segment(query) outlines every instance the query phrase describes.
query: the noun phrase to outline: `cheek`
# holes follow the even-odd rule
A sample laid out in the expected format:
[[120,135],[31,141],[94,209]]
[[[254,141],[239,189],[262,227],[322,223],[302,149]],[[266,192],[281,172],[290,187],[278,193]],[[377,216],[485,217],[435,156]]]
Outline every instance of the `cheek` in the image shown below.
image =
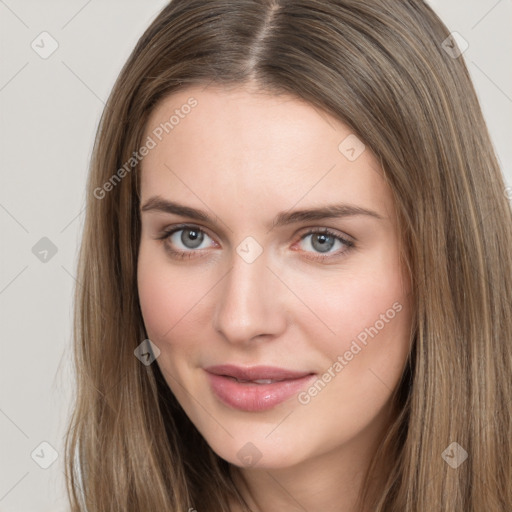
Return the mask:
[[[318,382],[301,396],[301,403],[312,405],[305,408],[310,412],[330,409],[336,403],[335,417],[347,423],[347,418],[352,418],[354,432],[364,424],[369,423],[377,412],[384,406],[401,377],[410,347],[411,308],[408,281],[404,281],[400,267],[393,256],[374,260],[365,264],[363,270],[347,272],[336,278],[322,280],[305,301],[317,306],[315,312],[322,322],[309,323],[302,319],[302,330],[308,330],[312,350],[322,352],[324,364]],[[305,280],[302,287],[303,294],[308,289]]]
[[138,291],[141,310],[148,335],[152,340],[158,342],[160,338],[174,323],[174,315],[177,298],[170,287],[166,285],[166,280],[157,265],[152,265],[143,258],[139,258],[137,281],[138,281]]
[[[339,269],[317,276],[313,282],[310,277],[295,275],[295,293],[302,298],[304,303],[310,306],[316,318],[312,317],[310,313],[301,320],[303,328],[310,331],[310,340],[315,340],[318,349],[323,344],[322,350],[332,360],[352,347],[355,339],[362,348],[369,348],[371,340],[379,339],[378,352],[388,349],[388,342],[395,345],[408,342],[409,316],[409,287],[402,274],[397,255],[392,251],[383,251],[365,260],[361,259],[357,266],[344,269]],[[371,354],[375,351],[366,350]],[[358,350],[356,345],[354,352]]]
[[410,350],[411,304],[407,289],[398,268],[391,270],[379,269],[379,274],[369,274],[367,279],[358,279],[357,285],[347,287],[347,292],[341,301],[345,308],[336,325],[337,342],[329,347],[331,364],[336,361],[340,364],[333,369],[338,370],[335,387],[339,392],[352,394],[354,401],[352,405],[355,411],[361,407],[376,410],[382,406],[399,380]]
[[373,279],[365,281],[360,279],[351,286],[347,284],[343,292],[332,302],[336,307],[330,307],[331,323],[335,332],[340,344],[336,349],[350,350],[356,341],[362,347],[368,347],[370,340],[379,338],[382,349],[387,344],[387,339],[395,339],[407,322],[408,316],[406,307],[407,297],[399,282],[394,280],[392,275],[378,282]]
[[410,328],[411,314],[408,288],[404,287],[398,269],[386,272],[378,264],[373,271],[368,271],[364,276],[360,273],[323,284],[323,297],[310,295],[321,307],[315,311],[334,333],[330,332],[319,322],[315,322],[315,327],[308,326],[304,319],[302,329],[309,329],[308,337],[312,350],[322,352],[324,363],[317,381],[299,396],[300,403],[304,405],[304,421],[308,423],[328,411],[331,416],[331,424],[344,425],[344,435],[350,437],[372,422],[388,401],[402,374],[410,347]]
[[158,345],[161,351],[169,353],[185,347],[187,352],[191,350],[195,344],[193,340],[201,340],[197,333],[198,329],[204,329],[206,323],[211,316],[207,313],[208,296],[215,284],[216,275],[207,270],[194,272],[187,270],[182,266],[170,262],[163,249],[148,248],[143,242],[139,252],[137,276],[138,291],[141,310],[148,337]]
[[164,339],[168,334],[186,314],[189,304],[194,300],[194,286],[184,286],[179,279],[179,274],[176,270],[172,271],[171,266],[165,260],[165,255],[158,254],[159,250],[146,248],[143,242],[139,253],[137,277],[139,300],[142,313],[148,336],[158,342]]

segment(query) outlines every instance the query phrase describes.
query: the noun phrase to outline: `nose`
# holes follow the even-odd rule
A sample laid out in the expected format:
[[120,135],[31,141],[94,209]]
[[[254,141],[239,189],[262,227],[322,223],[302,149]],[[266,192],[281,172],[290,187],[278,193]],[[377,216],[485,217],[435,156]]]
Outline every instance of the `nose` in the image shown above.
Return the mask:
[[248,263],[235,252],[232,267],[220,284],[218,298],[213,317],[213,325],[215,330],[221,333],[226,340],[234,344],[244,344],[252,341],[257,337],[274,338],[284,331],[286,324],[286,310],[283,303],[284,297],[283,285],[276,276],[268,267],[268,262],[264,252],[255,261]]

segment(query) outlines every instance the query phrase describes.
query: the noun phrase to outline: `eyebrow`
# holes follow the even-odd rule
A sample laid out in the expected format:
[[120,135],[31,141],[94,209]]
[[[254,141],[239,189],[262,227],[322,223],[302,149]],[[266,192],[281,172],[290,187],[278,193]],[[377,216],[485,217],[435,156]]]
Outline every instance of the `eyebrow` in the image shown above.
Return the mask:
[[[301,222],[321,220],[331,218],[339,218],[363,215],[373,217],[382,221],[385,218],[375,211],[354,205],[348,204],[333,204],[315,208],[279,212],[275,217],[272,224],[272,228]],[[205,211],[179,204],[179,203],[167,200],[159,196],[152,196],[141,208],[141,212],[155,211],[178,215],[213,224],[215,223],[214,219],[208,215]]]

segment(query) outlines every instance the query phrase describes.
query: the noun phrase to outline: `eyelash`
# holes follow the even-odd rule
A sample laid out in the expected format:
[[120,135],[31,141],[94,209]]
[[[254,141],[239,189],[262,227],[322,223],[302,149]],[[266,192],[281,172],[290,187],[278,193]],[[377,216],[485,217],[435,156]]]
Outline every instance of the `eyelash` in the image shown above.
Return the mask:
[[[324,261],[326,260],[344,256],[355,247],[355,243],[341,236],[327,228],[320,228],[316,229],[313,229],[303,234],[300,239],[301,241],[310,235],[319,234],[327,235],[341,242],[346,247],[340,254],[340,251],[329,255],[322,255],[318,253],[314,256],[308,256],[308,258],[317,261]],[[209,236],[204,230],[194,225],[185,224],[185,225],[174,226],[171,228],[165,230],[156,238],[159,240],[167,241],[174,233],[188,229],[197,231]],[[194,253],[201,252],[201,250],[196,250],[192,249],[187,251],[182,251],[173,249],[167,244],[165,248],[168,253],[173,257],[180,259],[191,258],[195,257]]]

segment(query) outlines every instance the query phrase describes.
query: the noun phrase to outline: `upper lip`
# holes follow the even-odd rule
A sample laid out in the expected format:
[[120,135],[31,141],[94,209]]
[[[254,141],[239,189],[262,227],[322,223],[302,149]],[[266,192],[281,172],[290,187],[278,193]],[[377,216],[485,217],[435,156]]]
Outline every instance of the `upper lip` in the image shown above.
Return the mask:
[[263,366],[241,367],[229,364],[222,365],[217,365],[204,368],[207,372],[218,375],[233,377],[242,380],[250,381],[267,379],[274,380],[288,380],[301,378],[312,374],[312,372],[304,371],[297,371],[285,369],[277,367],[267,366]]

